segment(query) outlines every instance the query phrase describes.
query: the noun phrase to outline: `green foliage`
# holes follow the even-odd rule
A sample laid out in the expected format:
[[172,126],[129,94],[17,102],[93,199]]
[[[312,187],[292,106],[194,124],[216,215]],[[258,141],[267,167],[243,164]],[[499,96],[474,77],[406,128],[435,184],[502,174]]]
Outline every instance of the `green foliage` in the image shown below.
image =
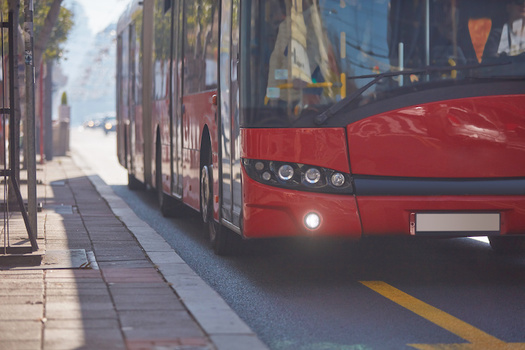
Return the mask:
[[[71,11],[63,7],[61,7],[57,23],[55,24],[48,46],[44,55],[44,60],[58,60],[64,56],[63,44],[67,41],[67,37],[71,30],[74,24],[74,16]],[[43,29],[45,20],[51,4],[54,0],[39,0],[34,2],[33,21],[34,41],[36,42],[42,29]],[[0,11],[2,14],[2,19],[7,22],[8,18],[8,10],[7,1],[0,1]],[[19,16],[20,25],[24,24],[23,1],[21,4]],[[8,35],[7,30],[4,30],[4,43],[8,42]],[[7,44],[5,44],[4,50],[4,54],[7,54]],[[23,48],[19,48],[19,50],[23,50]]]
[[[73,23],[74,16],[71,11],[63,7],[61,7],[58,19],[53,29],[50,40],[43,57],[44,61],[49,60],[58,60],[64,57],[64,53],[63,44],[67,41],[67,37],[73,27],[74,21]],[[35,42],[38,40],[40,32],[43,28],[46,17],[53,0],[40,0],[34,2],[34,38]]]
[[61,98],[61,105],[67,105],[67,96],[66,92],[63,92]]

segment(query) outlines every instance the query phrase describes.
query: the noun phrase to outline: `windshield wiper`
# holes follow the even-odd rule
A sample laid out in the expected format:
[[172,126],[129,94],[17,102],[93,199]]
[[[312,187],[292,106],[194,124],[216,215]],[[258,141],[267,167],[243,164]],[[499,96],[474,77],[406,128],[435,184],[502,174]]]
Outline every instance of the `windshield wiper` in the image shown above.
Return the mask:
[[314,118],[314,123],[317,125],[321,125],[334,116],[341,110],[362,94],[372,86],[376,84],[382,79],[387,77],[402,76],[415,74],[456,71],[462,70],[475,69],[497,66],[507,65],[513,63],[509,61],[485,64],[478,64],[455,66],[429,66],[419,69],[411,69],[400,71],[389,71],[378,74],[355,76],[347,77],[347,80],[363,79],[368,78],[375,78],[351,94],[339,101],[323,112]]

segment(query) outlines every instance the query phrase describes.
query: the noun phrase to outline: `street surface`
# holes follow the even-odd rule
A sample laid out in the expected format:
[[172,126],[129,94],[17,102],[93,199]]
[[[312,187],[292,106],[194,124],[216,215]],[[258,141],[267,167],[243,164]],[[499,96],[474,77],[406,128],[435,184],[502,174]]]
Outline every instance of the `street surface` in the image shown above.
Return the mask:
[[71,150],[90,165],[92,173],[101,177],[143,220],[156,229],[197,274],[221,295],[224,299],[272,350],[441,349],[525,349],[525,256],[502,256],[493,253],[486,241],[470,239],[431,240],[390,238],[369,240],[356,244],[341,241],[319,242],[304,240],[268,240],[247,242],[240,257],[219,257],[213,254],[198,216],[190,214],[185,219],[166,219],[159,213],[154,191],[130,191],[127,187],[127,172],[117,162],[115,133],[105,136],[102,130],[73,129],[71,133]]

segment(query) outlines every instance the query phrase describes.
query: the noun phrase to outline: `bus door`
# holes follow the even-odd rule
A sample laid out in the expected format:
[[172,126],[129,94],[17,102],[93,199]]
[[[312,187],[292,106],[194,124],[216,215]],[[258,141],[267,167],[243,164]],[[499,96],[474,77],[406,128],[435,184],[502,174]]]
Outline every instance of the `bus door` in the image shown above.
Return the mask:
[[183,189],[182,184],[182,130],[181,111],[182,91],[181,86],[182,74],[181,70],[182,66],[182,59],[181,55],[182,49],[182,14],[181,1],[175,0],[173,3],[173,10],[174,16],[172,30],[172,44],[173,48],[172,53],[172,70],[171,89],[172,93],[171,100],[171,117],[170,128],[171,140],[170,144],[171,160],[171,183],[172,195],[178,198],[182,198]]
[[238,76],[239,52],[239,18],[240,0],[222,0],[221,22],[220,55],[220,104],[221,122],[220,129],[222,182],[222,218],[236,228],[240,228],[242,198],[241,191],[241,170],[239,128],[239,91]]

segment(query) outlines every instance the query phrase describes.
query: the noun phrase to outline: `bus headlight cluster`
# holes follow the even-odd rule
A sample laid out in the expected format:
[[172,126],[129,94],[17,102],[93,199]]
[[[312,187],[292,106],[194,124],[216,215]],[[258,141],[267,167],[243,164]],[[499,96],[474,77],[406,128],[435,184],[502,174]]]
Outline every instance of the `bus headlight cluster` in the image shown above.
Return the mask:
[[349,194],[353,193],[350,174],[336,171],[332,169],[297,163],[260,160],[244,159],[243,162],[246,171],[250,177],[259,182],[278,187],[287,188],[306,191],[345,194]]

